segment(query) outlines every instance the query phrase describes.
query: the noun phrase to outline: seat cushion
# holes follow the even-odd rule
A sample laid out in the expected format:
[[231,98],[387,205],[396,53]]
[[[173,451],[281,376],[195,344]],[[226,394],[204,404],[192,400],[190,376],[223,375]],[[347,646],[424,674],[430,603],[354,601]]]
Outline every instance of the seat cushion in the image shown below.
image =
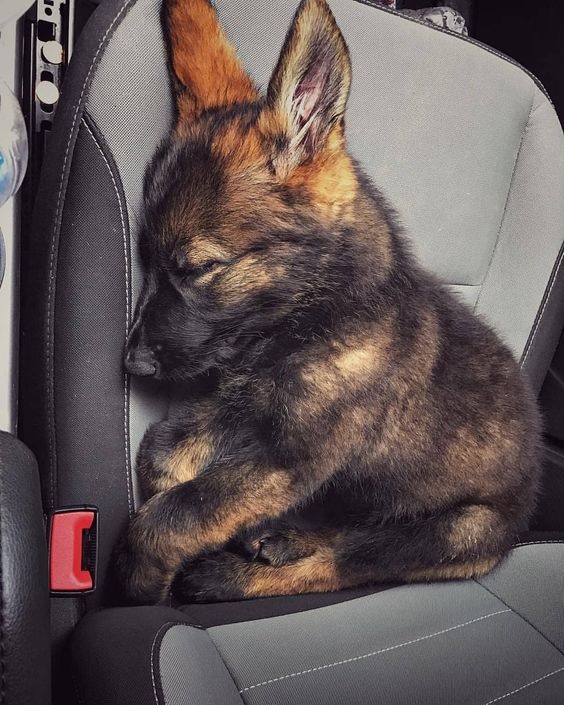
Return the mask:
[[[160,22],[161,0],[106,0],[98,6],[76,44],[48,146],[23,273],[20,435],[38,456],[46,511],[65,505],[95,504],[100,510],[98,589],[81,600],[57,600],[52,604],[52,622],[56,643],[63,645],[80,612],[112,602],[111,553],[118,535],[140,505],[134,468],[136,450],[146,426],[166,413],[166,403],[154,389],[128,377],[122,367],[123,348],[141,277],[136,245],[143,222],[143,176],[148,163],[170,126],[172,110],[164,44]],[[538,389],[558,340],[564,307],[564,268],[560,266],[564,229],[564,141],[556,115],[542,87],[522,67],[476,43],[373,6],[370,0],[329,0],[352,51],[354,79],[346,130],[354,153],[398,209],[420,259],[500,330]],[[216,0],[220,16],[257,83],[264,85],[298,0]]]
[[[224,623],[205,629],[187,616],[194,608],[185,611],[163,607],[116,608],[89,615],[78,626],[73,639],[73,662],[80,699],[83,704],[134,705],[149,703],[168,705],[489,705],[506,699],[514,705],[561,705],[564,688],[564,543],[548,542],[517,546],[500,566],[483,580],[395,587],[318,608],[302,597],[286,598],[285,614],[265,617],[258,611],[245,621],[232,621],[229,612],[241,615],[241,604],[202,606],[206,610],[224,613]],[[301,601],[306,610],[294,611]]]

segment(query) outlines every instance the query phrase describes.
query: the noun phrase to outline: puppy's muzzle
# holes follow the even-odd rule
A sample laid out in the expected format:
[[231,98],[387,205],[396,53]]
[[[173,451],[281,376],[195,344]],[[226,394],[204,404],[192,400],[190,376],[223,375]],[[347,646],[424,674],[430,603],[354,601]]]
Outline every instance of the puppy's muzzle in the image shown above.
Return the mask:
[[128,373],[139,376],[154,376],[157,371],[157,364],[152,351],[148,349],[128,349],[125,354],[124,359],[124,364]]

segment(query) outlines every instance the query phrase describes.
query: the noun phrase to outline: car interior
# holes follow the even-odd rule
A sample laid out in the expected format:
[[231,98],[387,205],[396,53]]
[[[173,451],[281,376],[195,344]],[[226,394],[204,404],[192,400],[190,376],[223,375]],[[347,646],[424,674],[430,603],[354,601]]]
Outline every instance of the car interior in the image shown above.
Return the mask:
[[[144,172],[174,118],[159,0],[9,0],[0,11],[0,202],[0,348],[0,702],[9,705],[488,705],[562,705],[564,698],[564,273],[564,152],[563,5],[554,1],[459,0],[442,3],[363,0],[328,0],[352,54],[353,84],[346,125],[352,152],[397,208],[417,257],[496,330],[513,351],[539,400],[544,422],[543,483],[533,523],[500,565],[483,578],[449,582],[369,585],[345,591],[205,604],[123,605],[111,569],[112,550],[126,523],[141,506],[134,459],[146,427],[166,414],[169,391],[153,380],[131,377],[123,370],[123,349],[143,276],[137,245],[142,220]],[[213,0],[221,22],[258,87],[267,85],[298,0]]]

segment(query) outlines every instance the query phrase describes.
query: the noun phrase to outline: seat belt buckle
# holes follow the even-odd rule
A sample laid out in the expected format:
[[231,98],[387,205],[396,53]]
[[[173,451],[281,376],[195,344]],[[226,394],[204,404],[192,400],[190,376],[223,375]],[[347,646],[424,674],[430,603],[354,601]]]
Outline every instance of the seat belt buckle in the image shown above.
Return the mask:
[[49,587],[51,596],[75,596],[93,592],[96,587],[97,557],[98,511],[97,507],[86,505],[76,505],[54,510],[50,517],[48,537],[49,553]]

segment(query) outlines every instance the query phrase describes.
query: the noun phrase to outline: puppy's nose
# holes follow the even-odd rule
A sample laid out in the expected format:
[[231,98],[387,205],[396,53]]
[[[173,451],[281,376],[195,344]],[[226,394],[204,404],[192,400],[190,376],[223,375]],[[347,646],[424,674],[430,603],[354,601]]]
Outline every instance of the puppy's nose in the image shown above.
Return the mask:
[[132,350],[127,350],[124,359],[125,368],[129,374],[140,376],[154,376],[157,368],[152,351],[148,350],[130,349]]

